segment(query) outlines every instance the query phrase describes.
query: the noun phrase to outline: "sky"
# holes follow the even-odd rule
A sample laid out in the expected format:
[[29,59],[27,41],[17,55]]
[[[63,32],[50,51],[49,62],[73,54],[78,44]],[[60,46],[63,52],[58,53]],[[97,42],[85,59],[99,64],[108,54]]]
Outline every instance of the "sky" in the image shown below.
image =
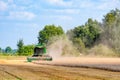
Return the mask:
[[77,26],[84,24],[87,20],[88,18],[92,18],[102,22],[103,16],[107,14],[110,10],[117,8],[120,9],[120,0],[0,0],[0,46],[3,50],[4,49],[8,46],[10,46],[12,49],[16,49],[17,47],[16,45],[19,40],[19,39],[23,39],[25,45],[32,44],[37,44],[38,42],[37,38],[38,36],[38,32],[43,29],[45,25],[49,25],[53,24],[57,26],[60,25],[64,30],[65,31],[72,29]]

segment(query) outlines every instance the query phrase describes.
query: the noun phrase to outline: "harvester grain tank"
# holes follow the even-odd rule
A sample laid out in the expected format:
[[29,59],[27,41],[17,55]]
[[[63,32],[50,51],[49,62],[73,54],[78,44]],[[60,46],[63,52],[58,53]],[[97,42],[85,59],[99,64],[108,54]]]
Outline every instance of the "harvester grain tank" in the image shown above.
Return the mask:
[[32,62],[34,60],[41,60],[52,61],[52,57],[50,55],[46,54],[46,47],[45,43],[41,42],[37,44],[34,49],[34,55],[33,53],[32,57],[27,57],[27,61],[30,62]]

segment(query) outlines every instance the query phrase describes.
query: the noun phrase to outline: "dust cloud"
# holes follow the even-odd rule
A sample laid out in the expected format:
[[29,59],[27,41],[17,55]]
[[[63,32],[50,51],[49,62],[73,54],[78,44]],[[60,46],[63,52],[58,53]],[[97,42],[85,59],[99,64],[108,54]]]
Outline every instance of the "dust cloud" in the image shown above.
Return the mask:
[[47,50],[49,55],[50,55],[55,59],[56,58],[67,57],[70,56],[68,57],[73,56],[78,56],[79,54],[77,50],[73,45],[72,43],[66,36],[62,35],[63,36],[57,36],[53,37],[49,40]]

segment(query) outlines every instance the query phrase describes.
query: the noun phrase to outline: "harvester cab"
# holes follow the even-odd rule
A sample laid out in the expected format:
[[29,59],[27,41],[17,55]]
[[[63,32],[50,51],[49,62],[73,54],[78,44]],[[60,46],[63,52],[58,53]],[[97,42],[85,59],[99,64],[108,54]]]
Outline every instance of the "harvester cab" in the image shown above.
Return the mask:
[[34,49],[34,53],[32,57],[44,56],[42,55],[46,54],[46,48],[44,44],[37,44]]
[[52,61],[52,57],[47,54],[46,53],[46,47],[45,43],[41,42],[40,42],[35,46],[34,51],[34,55],[33,53],[32,57],[27,57],[27,61],[29,62],[33,62],[31,61],[35,60],[33,61],[37,60],[41,60]]

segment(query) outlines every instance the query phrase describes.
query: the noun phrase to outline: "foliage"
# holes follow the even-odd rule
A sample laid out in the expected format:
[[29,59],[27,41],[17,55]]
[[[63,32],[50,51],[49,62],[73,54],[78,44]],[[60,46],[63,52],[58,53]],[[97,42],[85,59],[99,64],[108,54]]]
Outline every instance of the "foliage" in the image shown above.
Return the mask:
[[72,34],[73,35],[69,36],[72,41],[74,42],[74,38],[80,38],[85,46],[86,47],[92,47],[97,40],[99,39],[100,31],[100,27],[99,23],[95,20],[93,21],[90,17],[90,20],[89,18],[85,25],[80,26],[76,27],[72,30],[71,29],[68,33],[67,31],[68,36],[71,32]]
[[0,46],[0,53],[2,53],[2,48]]
[[75,38],[74,37],[73,42],[79,52],[83,52],[85,50],[85,46],[81,39],[82,38]]
[[12,51],[11,47],[7,46],[9,47],[6,47],[5,52],[6,53],[11,53]]
[[20,39],[17,44],[18,50],[17,49],[18,55],[22,55],[23,51],[23,48],[24,44],[22,39]]
[[46,25],[43,30],[42,29],[39,33],[39,38],[38,36],[39,44],[42,40],[42,42],[47,43],[50,38],[54,36],[59,36],[63,34],[64,34],[64,32],[61,26],[50,25]]
[[21,55],[20,56],[22,55],[25,56],[32,55],[34,50],[34,45],[24,45],[23,41],[24,40],[20,39],[17,44],[18,48],[17,53],[17,55]]
[[106,14],[103,20],[103,31],[104,31],[102,35],[102,38],[103,42],[112,48],[118,53],[120,53],[120,35],[119,37],[120,31],[120,10],[116,9],[115,10],[111,10],[110,12]]
[[27,46],[23,46],[23,51],[22,55],[26,56],[34,54],[33,53],[34,49],[34,45],[25,45]]

